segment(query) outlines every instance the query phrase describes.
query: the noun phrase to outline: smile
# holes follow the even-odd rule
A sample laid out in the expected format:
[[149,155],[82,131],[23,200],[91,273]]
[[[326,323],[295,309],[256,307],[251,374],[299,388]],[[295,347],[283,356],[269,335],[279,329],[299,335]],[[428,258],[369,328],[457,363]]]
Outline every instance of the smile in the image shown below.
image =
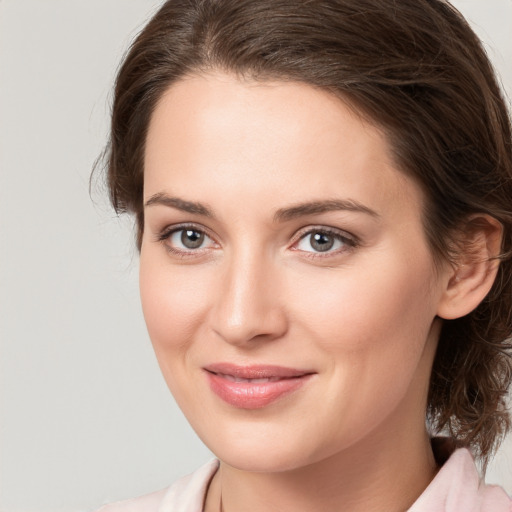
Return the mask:
[[265,365],[253,366],[239,366],[226,363],[221,363],[204,368],[211,389],[217,396],[230,405],[243,409],[259,409],[271,404],[279,399],[296,391],[304,385],[314,373],[314,372],[276,366]]

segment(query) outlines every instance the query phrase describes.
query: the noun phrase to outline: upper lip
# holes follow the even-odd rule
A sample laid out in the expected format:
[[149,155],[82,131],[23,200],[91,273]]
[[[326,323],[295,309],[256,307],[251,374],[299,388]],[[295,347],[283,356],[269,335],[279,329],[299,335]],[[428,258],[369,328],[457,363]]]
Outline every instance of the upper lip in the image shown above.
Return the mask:
[[224,362],[220,363],[215,363],[204,367],[205,370],[211,373],[224,375],[228,375],[239,378],[248,379],[276,378],[287,378],[300,377],[314,373],[316,373],[310,370],[298,369],[274,365],[250,365],[244,366]]

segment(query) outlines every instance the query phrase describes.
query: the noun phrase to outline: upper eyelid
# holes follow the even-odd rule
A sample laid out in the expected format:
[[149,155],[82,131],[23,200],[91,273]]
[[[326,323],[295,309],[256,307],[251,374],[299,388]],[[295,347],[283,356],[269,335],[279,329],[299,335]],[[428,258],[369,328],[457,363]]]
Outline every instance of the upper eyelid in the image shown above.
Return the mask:
[[322,232],[330,234],[339,236],[341,238],[347,239],[355,243],[359,241],[358,237],[347,231],[339,228],[330,227],[330,226],[315,225],[305,227],[297,231],[293,238],[293,243],[295,243],[303,238],[309,234],[316,232]]
[[181,223],[169,225],[158,231],[157,235],[158,239],[162,239],[167,237],[176,232],[188,229],[192,229],[203,233],[210,238],[215,242],[218,243],[216,239],[215,235],[212,235],[211,230],[202,225],[191,222],[185,222]]

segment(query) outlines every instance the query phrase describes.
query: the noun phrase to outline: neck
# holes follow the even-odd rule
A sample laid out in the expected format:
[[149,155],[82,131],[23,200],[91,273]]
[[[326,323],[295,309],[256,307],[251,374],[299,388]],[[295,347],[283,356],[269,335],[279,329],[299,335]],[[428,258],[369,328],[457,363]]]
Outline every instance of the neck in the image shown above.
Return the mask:
[[206,503],[206,512],[281,512],[285,511],[302,512],[317,510],[336,512],[343,510],[371,512],[384,510],[396,512],[407,510],[431,481],[437,469],[427,434],[423,429],[420,442],[412,440],[411,436],[396,436],[393,443],[368,442],[366,437],[364,445],[355,445],[322,461],[295,470],[277,473],[256,473],[241,471],[222,463],[211,484]]

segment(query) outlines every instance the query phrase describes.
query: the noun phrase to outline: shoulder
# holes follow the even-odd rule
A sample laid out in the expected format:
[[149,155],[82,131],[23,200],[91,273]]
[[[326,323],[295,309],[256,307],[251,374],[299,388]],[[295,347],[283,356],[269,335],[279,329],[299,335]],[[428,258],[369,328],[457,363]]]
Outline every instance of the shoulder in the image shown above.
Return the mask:
[[157,512],[163,499],[170,488],[165,488],[165,489],[132,499],[125,500],[108,504],[95,511],[97,512]]
[[487,485],[481,480],[471,453],[466,449],[459,449],[454,451],[439,471],[431,483],[409,510],[409,512],[425,512],[435,510],[441,512],[459,512],[463,510],[467,512],[512,512],[512,500],[500,486]]
[[488,485],[482,484],[480,487],[480,492],[481,512],[512,512],[512,498],[508,496],[504,489],[496,485]]
[[106,505],[97,510],[96,512],[165,512],[178,509],[184,512],[197,512],[197,510],[201,510],[209,483],[217,470],[219,464],[217,460],[211,460],[193,473],[178,480],[169,487],[143,496]]

